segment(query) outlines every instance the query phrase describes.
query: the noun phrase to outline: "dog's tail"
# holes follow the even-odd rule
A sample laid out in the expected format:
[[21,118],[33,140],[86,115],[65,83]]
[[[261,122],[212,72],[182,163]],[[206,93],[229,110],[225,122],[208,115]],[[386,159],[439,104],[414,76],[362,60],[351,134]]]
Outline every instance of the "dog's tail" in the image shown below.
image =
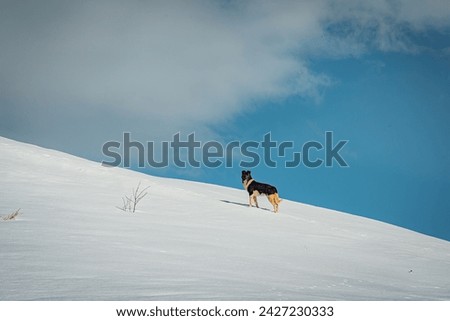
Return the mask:
[[277,204],[281,203],[282,199],[279,198],[278,193],[273,194],[276,196],[274,197]]

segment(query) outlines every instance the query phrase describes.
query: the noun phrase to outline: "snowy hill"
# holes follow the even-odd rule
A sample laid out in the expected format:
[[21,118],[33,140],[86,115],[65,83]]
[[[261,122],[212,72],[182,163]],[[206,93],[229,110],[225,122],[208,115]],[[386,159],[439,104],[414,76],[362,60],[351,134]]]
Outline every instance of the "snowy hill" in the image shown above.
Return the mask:
[[[123,169],[103,167],[99,164],[55,151],[0,138],[0,215],[4,216],[19,208],[22,213],[13,221],[0,221],[0,300],[319,300],[450,300],[450,243],[383,223],[347,214],[283,200],[278,216],[267,210],[247,207],[247,195],[244,190],[149,176]],[[149,186],[149,195],[142,200],[136,213],[126,213],[116,208],[139,182],[144,186]],[[260,207],[272,208],[266,199],[260,198]],[[230,171],[240,185],[240,170]]]

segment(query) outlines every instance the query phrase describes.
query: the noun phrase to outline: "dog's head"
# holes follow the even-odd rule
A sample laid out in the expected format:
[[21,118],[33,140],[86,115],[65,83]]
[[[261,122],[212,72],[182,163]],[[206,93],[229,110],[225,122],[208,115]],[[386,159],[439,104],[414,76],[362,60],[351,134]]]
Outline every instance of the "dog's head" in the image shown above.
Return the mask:
[[242,177],[241,175],[242,181],[243,183],[250,180],[251,179],[252,179],[251,175],[251,171],[247,171],[243,170],[242,173]]

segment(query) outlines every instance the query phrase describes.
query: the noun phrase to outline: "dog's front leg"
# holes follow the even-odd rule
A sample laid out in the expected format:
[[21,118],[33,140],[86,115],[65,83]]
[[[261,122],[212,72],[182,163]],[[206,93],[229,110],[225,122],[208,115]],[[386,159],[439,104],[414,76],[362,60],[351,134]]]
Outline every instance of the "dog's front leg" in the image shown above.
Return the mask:
[[252,196],[249,196],[249,207],[252,207]]
[[257,208],[259,208],[257,200],[257,196],[255,195],[254,194],[253,199],[255,204]]

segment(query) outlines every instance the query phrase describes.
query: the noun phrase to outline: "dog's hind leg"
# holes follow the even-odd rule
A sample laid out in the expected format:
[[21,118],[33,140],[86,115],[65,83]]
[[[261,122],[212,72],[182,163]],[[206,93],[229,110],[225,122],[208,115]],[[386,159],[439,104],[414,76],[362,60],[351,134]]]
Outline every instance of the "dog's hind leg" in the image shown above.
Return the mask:
[[274,211],[274,213],[277,213],[278,211],[278,205],[276,195],[278,194],[270,194],[272,195],[268,195],[268,199],[271,204],[272,204]]

